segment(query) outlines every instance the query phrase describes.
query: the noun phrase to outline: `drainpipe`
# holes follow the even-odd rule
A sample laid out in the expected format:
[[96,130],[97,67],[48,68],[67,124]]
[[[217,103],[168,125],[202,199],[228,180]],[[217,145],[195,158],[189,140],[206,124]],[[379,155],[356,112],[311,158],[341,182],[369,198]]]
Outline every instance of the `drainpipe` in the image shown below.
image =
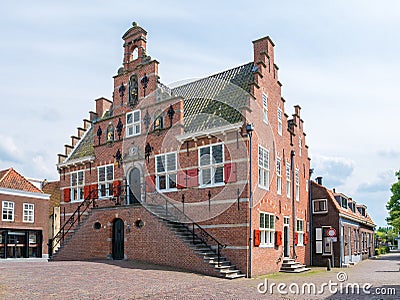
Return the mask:
[[342,267],[342,266],[344,258],[344,235],[342,221],[342,217],[339,216],[339,224],[340,228],[339,232],[339,236],[340,254],[340,258],[339,263],[341,269]]
[[295,191],[295,170],[294,161],[295,151],[293,150],[291,150],[291,162],[292,188],[292,220],[293,236],[292,240],[293,252],[293,259],[296,259],[296,246],[295,241],[296,225],[296,221],[295,202],[295,196],[296,198]]
[[310,227],[309,235],[310,255],[310,264],[313,265],[313,215],[312,196],[312,188],[311,177],[314,171],[314,169],[309,169],[309,187],[308,191],[309,195],[309,210],[310,224],[309,229]]
[[249,186],[250,190],[249,201],[249,245],[248,268],[248,272],[247,277],[250,278],[252,277],[252,243],[253,239],[252,218],[253,202],[252,181],[252,132],[254,131],[254,127],[253,124],[249,123],[246,126],[246,130],[249,137],[249,149],[250,153],[249,158]]

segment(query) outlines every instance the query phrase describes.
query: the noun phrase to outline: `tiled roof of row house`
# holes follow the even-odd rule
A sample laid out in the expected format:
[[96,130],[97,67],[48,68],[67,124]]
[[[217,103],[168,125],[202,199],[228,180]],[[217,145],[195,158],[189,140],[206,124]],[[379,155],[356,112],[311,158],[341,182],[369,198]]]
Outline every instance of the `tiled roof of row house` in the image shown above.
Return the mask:
[[17,190],[28,192],[37,193],[44,193],[34,185],[23,176],[17,172],[12,168],[11,168],[4,170],[0,171],[0,188],[12,189]]
[[343,207],[337,202],[335,198],[335,194],[330,190],[324,186],[318,184],[318,183],[314,182],[312,183],[319,187],[324,189],[329,196],[329,200],[333,203],[337,210],[344,215],[357,219],[364,222],[368,222],[371,226],[375,226],[375,224],[370,216],[366,210],[365,212],[365,216],[362,215],[356,208],[354,213],[348,205],[347,209]]
[[85,157],[94,155],[94,128],[95,127],[91,126],[73,151],[67,161],[71,161]]
[[172,94],[176,96],[182,96],[184,99],[184,123],[186,132],[194,132],[236,123],[242,121],[242,108],[246,106],[246,100],[250,92],[250,87],[254,80],[253,67],[253,62],[225,71],[219,73],[172,89]]
[[52,195],[50,196],[49,209],[49,215],[52,215],[53,213],[53,208],[59,206],[60,202],[60,181],[50,181],[52,182],[47,182],[44,184],[42,189],[44,193]]
[[[186,132],[194,132],[240,122],[242,121],[242,108],[246,106],[246,101],[249,95],[251,86],[254,80],[253,68],[254,64],[251,62],[187,84],[172,89],[173,96],[182,96],[184,99],[184,123]],[[78,144],[71,154],[67,161],[68,162],[85,157],[94,155],[94,130],[92,126]]]

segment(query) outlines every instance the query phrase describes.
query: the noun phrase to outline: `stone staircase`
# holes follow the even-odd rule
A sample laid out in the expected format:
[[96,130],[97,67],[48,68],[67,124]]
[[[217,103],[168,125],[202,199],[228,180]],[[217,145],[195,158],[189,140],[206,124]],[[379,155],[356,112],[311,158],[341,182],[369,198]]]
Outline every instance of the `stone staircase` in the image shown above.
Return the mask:
[[228,279],[235,279],[244,277],[246,276],[229,261],[221,253],[218,262],[218,252],[216,248],[209,245],[197,234],[193,233],[193,229],[189,223],[186,224],[179,221],[178,219],[183,219],[179,216],[166,215],[165,208],[157,205],[144,205],[149,210],[158,218],[180,239],[187,244],[189,249],[199,256],[203,258],[204,262],[212,266],[219,276]]
[[53,261],[57,260],[57,256],[62,250],[67,245],[74,235],[75,233],[79,231],[80,227],[82,227],[86,221],[92,214],[92,210],[89,210],[89,211],[82,215],[81,218],[82,218],[80,222],[72,229],[70,229],[66,235],[66,236],[63,241],[61,239],[59,243],[60,245],[59,247],[55,249],[54,253],[49,257],[49,261]]
[[283,261],[282,265],[280,269],[280,272],[291,273],[299,273],[307,271],[311,270],[309,269],[311,268],[307,268],[306,265],[301,264],[293,259],[288,258],[284,258]]

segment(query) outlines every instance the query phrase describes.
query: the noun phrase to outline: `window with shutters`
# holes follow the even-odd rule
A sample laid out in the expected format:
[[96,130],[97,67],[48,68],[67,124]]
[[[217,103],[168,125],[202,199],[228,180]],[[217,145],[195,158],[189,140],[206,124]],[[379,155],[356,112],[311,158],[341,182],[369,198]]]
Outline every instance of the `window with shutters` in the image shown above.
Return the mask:
[[281,160],[282,159],[278,158],[276,160],[276,166],[277,184],[277,194],[281,195],[282,191],[282,175],[281,164]]
[[98,167],[98,186],[99,192],[98,196],[101,197],[109,197],[113,196],[113,190],[114,170],[114,166],[115,165],[111,164],[110,165],[106,165],[104,166]]
[[177,186],[176,184],[177,180],[177,152],[172,152],[170,153],[162,154],[156,156],[156,184],[157,190],[162,191],[167,191],[176,190]]
[[140,110],[136,110],[126,114],[126,135],[127,137],[139,135],[141,132],[141,114]]
[[275,216],[272,214],[261,212],[260,213],[259,219],[260,225],[260,229],[261,235],[260,242],[260,246],[270,247],[274,247],[275,239]]
[[300,219],[297,219],[296,222],[297,241],[297,243],[298,246],[303,246],[304,244],[304,220]]
[[224,184],[224,145],[221,143],[217,144],[213,144],[208,146],[200,147],[198,151],[199,157],[199,168],[200,172],[199,177],[199,183],[200,187],[213,186],[218,186]]
[[2,201],[2,221],[14,221],[14,202],[6,201]]
[[34,221],[34,204],[26,203],[24,203],[23,206],[23,222],[33,223]]
[[269,188],[269,151],[261,146],[259,146],[258,149],[258,183],[259,187],[264,188],[268,190]]
[[84,171],[75,171],[77,172],[72,172],[70,175],[70,193],[71,201],[80,201],[84,200]]

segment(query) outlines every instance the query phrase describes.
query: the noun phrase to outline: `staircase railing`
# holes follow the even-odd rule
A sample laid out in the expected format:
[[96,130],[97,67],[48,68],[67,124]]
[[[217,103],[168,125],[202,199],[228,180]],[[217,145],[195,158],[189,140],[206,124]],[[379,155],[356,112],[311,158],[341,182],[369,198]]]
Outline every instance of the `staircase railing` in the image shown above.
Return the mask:
[[192,241],[195,245],[198,238],[203,243],[209,246],[215,245],[217,252],[217,265],[220,266],[221,254],[221,250],[227,246],[227,245],[220,242],[213,236],[209,233],[196,222],[187,215],[178,207],[173,203],[165,196],[161,193],[155,192],[155,195],[161,197],[160,201],[155,201],[153,195],[147,193],[146,203],[142,204],[150,210],[152,209],[147,204],[154,204],[163,209],[164,214],[166,219],[175,222],[183,223],[192,234]]
[[64,224],[53,238],[49,240],[49,256],[52,257],[54,250],[57,246],[61,246],[61,244],[64,240],[67,234],[69,233],[76,223],[80,224],[82,215],[87,211],[90,206],[96,207],[95,199],[97,199],[98,191],[96,190],[91,190],[88,196],[81,202],[77,208]]

